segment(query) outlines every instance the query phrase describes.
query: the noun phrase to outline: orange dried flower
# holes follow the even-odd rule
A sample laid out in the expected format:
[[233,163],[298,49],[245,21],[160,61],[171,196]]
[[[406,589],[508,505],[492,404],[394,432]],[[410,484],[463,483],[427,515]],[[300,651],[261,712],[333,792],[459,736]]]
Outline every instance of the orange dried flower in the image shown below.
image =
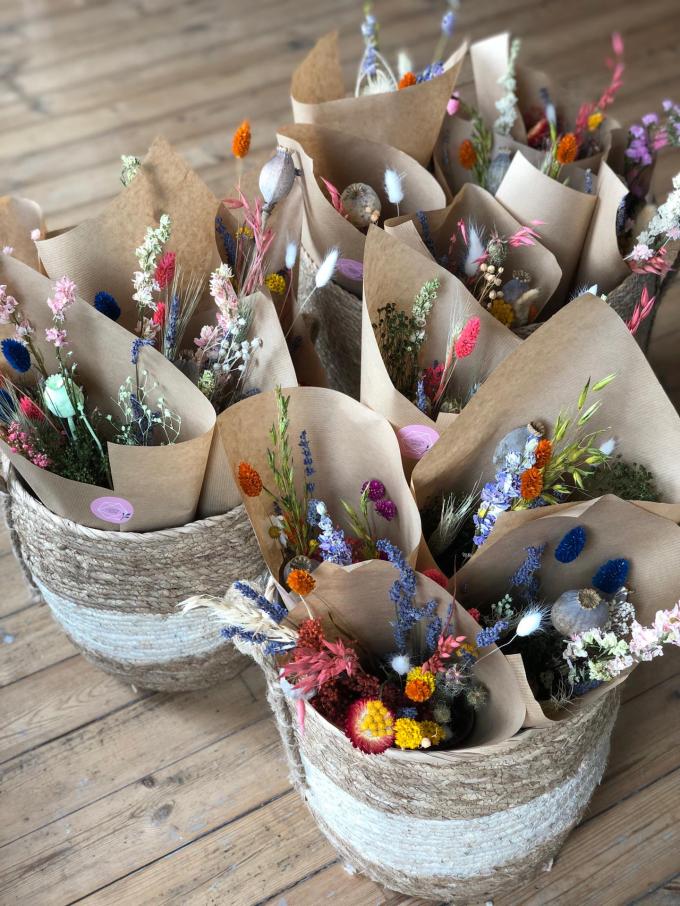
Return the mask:
[[524,500],[533,500],[539,496],[543,488],[543,476],[540,469],[535,466],[524,471],[521,476],[520,481],[520,489],[521,495]]
[[403,75],[399,81],[398,86],[398,90],[409,87],[417,83],[417,79],[415,74],[410,71],[406,71]]
[[244,158],[248,153],[250,149],[251,139],[251,130],[249,120],[244,120],[236,130],[233,136],[232,145],[232,152],[234,156],[239,159]]
[[312,575],[307,570],[301,569],[293,569],[288,576],[287,583],[290,589],[294,592],[302,596],[309,594],[313,591],[316,586],[316,582]]
[[405,687],[405,694],[411,701],[418,702],[422,702],[426,701],[431,697],[435,690],[435,681],[434,674],[419,667],[415,667],[410,670],[407,675],[407,681]]
[[477,161],[477,153],[471,140],[467,139],[461,143],[459,150],[459,161],[462,167],[470,171],[475,165]]
[[239,483],[245,495],[249,497],[256,497],[260,495],[263,489],[263,485],[262,480],[258,472],[249,464],[245,462],[240,462],[238,469],[238,477]]
[[544,437],[538,443],[535,452],[535,467],[539,469],[543,469],[546,467],[552,456],[553,448],[552,442]]
[[572,163],[576,158],[578,150],[578,144],[574,133],[567,133],[560,138],[558,144],[556,154],[557,161],[561,164],[565,164]]

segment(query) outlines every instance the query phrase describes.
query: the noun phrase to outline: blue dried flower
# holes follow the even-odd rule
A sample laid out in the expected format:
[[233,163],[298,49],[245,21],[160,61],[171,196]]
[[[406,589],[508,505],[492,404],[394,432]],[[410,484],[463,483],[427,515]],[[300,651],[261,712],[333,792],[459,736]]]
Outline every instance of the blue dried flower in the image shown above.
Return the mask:
[[138,364],[139,355],[142,347],[147,346],[154,346],[153,340],[136,338],[132,343],[131,352],[131,364],[136,365]]
[[529,594],[533,596],[538,592],[539,586],[539,581],[536,573],[540,569],[542,557],[546,544],[538,546],[531,546],[526,548],[527,557],[512,577],[510,583],[512,587],[525,588]]
[[[343,531],[334,527],[331,518],[326,514],[319,514],[317,525],[321,528],[321,533],[318,538],[319,546],[319,551],[324,561],[346,566],[352,564],[352,553]],[[308,507],[308,518],[311,512]]]
[[397,718],[405,718],[416,719],[418,715],[417,708],[407,706],[397,710]]
[[263,595],[244,582],[238,582],[234,583],[234,588],[241,594],[254,602],[272,619],[278,624],[286,617],[288,612],[285,606],[277,602],[271,602]]
[[629,568],[629,560],[622,558],[609,560],[598,569],[592,580],[593,587],[605,594],[613,594],[625,585],[628,576]]
[[3,340],[0,345],[4,356],[10,366],[16,371],[20,373],[25,373],[31,368],[31,359],[30,354],[26,346],[22,343],[14,339],[8,338]]
[[114,321],[119,320],[121,313],[121,309],[115,298],[109,292],[101,291],[95,295],[94,302],[94,306],[97,311]]
[[416,216],[420,224],[422,233],[422,239],[431,255],[436,259],[436,252],[427,216],[423,210],[416,211]]
[[[314,475],[315,471],[313,467],[313,461],[310,444],[306,429],[300,433],[300,437],[298,445],[302,451],[304,468],[306,478],[309,479]],[[306,483],[306,493],[311,495],[314,491],[315,484],[308,480]]]
[[10,422],[15,418],[16,412],[12,396],[5,389],[0,389],[0,421],[6,423]]
[[421,607],[415,606],[416,580],[415,571],[409,566],[402,551],[386,539],[382,539],[377,542],[376,547],[378,551],[385,554],[387,558],[399,571],[399,577],[392,585],[389,594],[390,600],[395,604],[396,619],[393,625],[396,646],[398,653],[406,653],[408,635],[413,626],[421,620],[430,620],[436,615],[437,605],[436,600],[431,600]]
[[236,247],[234,238],[230,234],[221,217],[216,217],[215,224],[216,231],[222,241],[223,246],[227,262],[232,268],[235,266],[236,254]]
[[442,631],[442,621],[440,617],[435,617],[430,622],[427,628],[425,639],[426,650],[428,655],[432,655],[437,647],[437,643]]
[[178,295],[173,295],[169,308],[165,336],[165,348],[169,350],[173,350],[176,342],[179,317],[180,313],[180,300]]
[[423,413],[427,413],[428,403],[424,388],[424,379],[420,378],[417,383],[416,394],[416,404],[418,409]]
[[508,624],[505,620],[500,620],[490,627],[482,629],[477,635],[476,640],[476,645],[480,648],[496,643],[504,632],[508,629]]
[[557,560],[562,563],[569,563],[575,560],[581,554],[586,542],[586,533],[583,526],[577,526],[567,532],[556,547],[554,555]]
[[455,15],[453,11],[449,10],[443,15],[441,26],[442,34],[448,38],[452,37],[455,26]]
[[424,69],[417,77],[416,81],[419,83],[430,81],[437,77],[441,76],[444,72],[443,61],[435,61]]

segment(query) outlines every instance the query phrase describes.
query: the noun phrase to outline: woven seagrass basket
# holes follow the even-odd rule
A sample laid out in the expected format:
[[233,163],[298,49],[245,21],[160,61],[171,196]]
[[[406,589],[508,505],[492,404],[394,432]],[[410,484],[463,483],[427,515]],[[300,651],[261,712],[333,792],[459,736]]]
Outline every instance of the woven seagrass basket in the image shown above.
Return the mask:
[[295,707],[282,693],[275,662],[259,649],[238,640],[235,645],[255,659],[266,675],[268,700],[275,714],[290,769],[292,783],[306,803],[318,825],[350,870],[360,872],[386,887],[416,897],[454,904],[483,902],[501,891],[506,894],[548,868],[571,830],[582,817],[603,774],[619,702],[616,688],[550,729],[526,730],[504,743],[485,748],[483,753],[449,752],[441,755],[391,750],[380,756],[367,756],[353,748],[348,739],[307,704],[304,731],[300,730]]
[[94,530],[58,516],[46,508],[26,488],[11,468],[4,490],[0,490],[13,549],[36,599],[46,601],[55,620],[85,657],[100,668],[140,688],[167,691],[180,691],[204,688],[238,674],[249,661],[220,635],[221,623],[209,612],[180,613],[177,604],[194,594],[222,595],[225,589],[243,575],[256,579],[265,568],[243,505],[226,513],[171,529],[141,533]]

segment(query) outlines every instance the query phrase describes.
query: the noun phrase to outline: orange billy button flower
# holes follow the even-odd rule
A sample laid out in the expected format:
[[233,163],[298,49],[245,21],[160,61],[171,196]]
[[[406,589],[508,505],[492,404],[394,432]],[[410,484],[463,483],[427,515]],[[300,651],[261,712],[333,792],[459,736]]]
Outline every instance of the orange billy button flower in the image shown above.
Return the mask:
[[475,165],[477,161],[477,153],[471,140],[466,139],[460,144],[458,156],[461,166],[470,171]]
[[524,471],[521,476],[520,481],[520,491],[521,495],[524,500],[533,500],[539,496],[543,488],[543,476],[541,470],[534,466]]
[[238,469],[238,478],[241,488],[246,496],[251,497],[258,497],[261,493],[263,489],[263,484],[259,473],[249,464],[245,462],[240,462]]
[[410,71],[406,71],[402,76],[398,84],[398,89],[400,90],[411,86],[417,84],[417,79],[415,74]]
[[547,465],[552,457],[553,447],[552,442],[546,438],[542,438],[538,443],[535,452],[535,467],[539,469],[544,469]]
[[233,137],[232,144],[232,154],[238,159],[244,158],[248,153],[250,149],[251,139],[251,130],[249,120],[244,120],[236,130]]
[[302,596],[309,594],[315,589],[316,582],[312,575],[307,570],[301,569],[293,569],[290,573],[287,579],[287,584],[292,591]]
[[567,133],[560,138],[558,144],[556,154],[557,161],[561,164],[565,164],[572,163],[576,158],[578,150],[578,145],[575,137],[573,133]]

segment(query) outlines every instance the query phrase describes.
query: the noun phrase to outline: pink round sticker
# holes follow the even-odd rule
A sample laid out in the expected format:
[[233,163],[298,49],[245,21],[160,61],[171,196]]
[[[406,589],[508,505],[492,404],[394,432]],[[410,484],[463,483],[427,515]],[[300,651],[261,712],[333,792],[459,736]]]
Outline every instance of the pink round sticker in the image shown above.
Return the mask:
[[397,436],[401,452],[404,457],[413,460],[420,460],[432,447],[436,443],[440,436],[438,432],[433,428],[428,426],[415,424],[417,425],[407,425],[397,431]]
[[128,521],[134,515],[134,507],[129,501],[121,497],[109,496],[105,496],[94,499],[89,506],[91,511],[98,519],[115,524],[121,524]]

